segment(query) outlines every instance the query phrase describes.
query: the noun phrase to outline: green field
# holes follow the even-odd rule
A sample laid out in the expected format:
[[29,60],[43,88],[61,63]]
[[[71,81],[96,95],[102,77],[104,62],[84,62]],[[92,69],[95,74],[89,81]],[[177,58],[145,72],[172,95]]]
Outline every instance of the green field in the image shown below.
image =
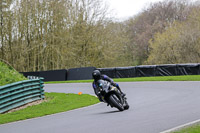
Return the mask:
[[32,118],[39,117],[43,116],[67,111],[91,105],[98,103],[100,101],[94,96],[93,96],[86,94],[79,95],[75,94],[54,93],[45,93],[45,101],[40,104],[27,107],[27,108],[19,110],[14,112],[2,114],[0,114],[0,124],[2,124],[16,121],[28,119]]

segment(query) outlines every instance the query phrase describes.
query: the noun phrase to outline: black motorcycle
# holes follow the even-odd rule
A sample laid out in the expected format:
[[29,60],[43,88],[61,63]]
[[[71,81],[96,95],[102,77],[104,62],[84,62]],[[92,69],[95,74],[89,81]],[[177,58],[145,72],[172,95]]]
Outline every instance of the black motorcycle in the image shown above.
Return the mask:
[[104,80],[100,80],[96,83],[98,84],[98,88],[100,91],[100,95],[103,101],[107,103],[112,107],[116,107],[119,111],[121,111],[129,109],[129,106],[127,102],[127,98],[125,96],[123,97],[122,98],[121,94],[117,88],[110,84],[112,83],[109,82]]

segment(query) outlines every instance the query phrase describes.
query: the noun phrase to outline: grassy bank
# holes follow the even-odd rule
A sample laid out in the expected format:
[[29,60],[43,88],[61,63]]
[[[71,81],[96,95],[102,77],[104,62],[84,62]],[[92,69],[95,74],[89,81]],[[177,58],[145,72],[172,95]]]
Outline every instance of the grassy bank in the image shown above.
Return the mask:
[[[200,81],[200,75],[189,75],[185,76],[165,76],[149,77],[144,77],[128,78],[117,78],[113,80],[116,82],[133,82],[148,81]],[[57,81],[45,82],[45,84],[60,83],[90,83],[94,81],[92,80],[76,80],[72,81]]]
[[23,75],[19,73],[11,67],[0,61],[0,86],[8,84],[19,81],[26,80],[26,79]]
[[51,114],[68,111],[68,110],[72,110],[78,108],[87,106],[98,103],[99,101],[96,97],[86,94],[79,95],[75,94],[54,93],[45,93],[46,100],[40,104],[27,107],[27,108],[16,111],[11,113],[1,114],[0,115],[0,124],[8,123],[10,122],[28,119],[31,118],[39,117]]

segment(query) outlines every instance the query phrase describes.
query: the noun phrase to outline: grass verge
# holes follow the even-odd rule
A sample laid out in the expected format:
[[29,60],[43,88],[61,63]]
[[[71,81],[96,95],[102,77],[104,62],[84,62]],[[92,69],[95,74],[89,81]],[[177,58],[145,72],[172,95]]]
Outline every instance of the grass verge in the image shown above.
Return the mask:
[[174,132],[172,133],[199,133],[200,131],[200,124],[195,124],[186,128],[184,128]]
[[46,100],[40,104],[32,106],[27,107],[27,108],[10,113],[2,114],[0,114],[0,124],[2,124],[16,121],[23,120],[31,118],[39,117],[43,116],[71,110],[87,106],[98,103],[100,101],[94,96],[93,96],[86,94],[79,95],[75,94],[56,93],[45,93],[45,98]]
[[[148,77],[143,77],[127,78],[117,78],[113,80],[116,82],[132,82],[147,81],[200,81],[200,75],[187,75],[183,76],[164,76]],[[45,84],[60,83],[90,83],[94,81],[92,80],[76,80],[72,81],[55,81],[45,82]]]

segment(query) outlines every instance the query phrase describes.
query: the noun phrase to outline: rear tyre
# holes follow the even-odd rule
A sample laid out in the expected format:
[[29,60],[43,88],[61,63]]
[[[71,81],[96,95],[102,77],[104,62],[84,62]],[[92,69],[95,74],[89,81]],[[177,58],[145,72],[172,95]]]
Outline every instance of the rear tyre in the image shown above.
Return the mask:
[[110,104],[111,104],[115,107],[120,111],[123,111],[124,109],[123,105],[122,105],[120,100],[115,94],[111,94],[109,97],[109,100]]

